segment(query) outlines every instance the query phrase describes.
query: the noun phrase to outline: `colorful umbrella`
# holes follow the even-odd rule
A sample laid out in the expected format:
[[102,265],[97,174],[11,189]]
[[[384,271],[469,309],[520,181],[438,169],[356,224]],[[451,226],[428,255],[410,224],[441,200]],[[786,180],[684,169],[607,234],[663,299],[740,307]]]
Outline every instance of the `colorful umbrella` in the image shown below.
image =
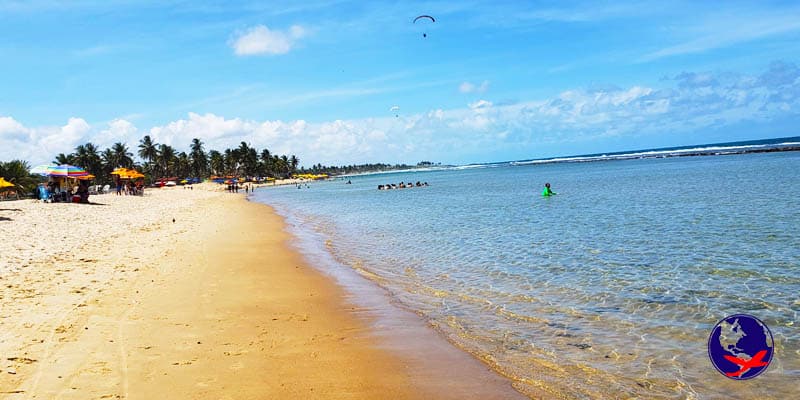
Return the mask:
[[15,186],[14,184],[7,181],[2,177],[0,177],[0,188],[12,187]]
[[57,177],[63,177],[76,178],[88,175],[84,168],[70,165],[60,165],[49,168],[47,175]]
[[84,176],[77,177],[77,179],[82,180],[90,180],[95,179],[95,176],[91,174],[88,174]]
[[32,168],[30,171],[31,174],[46,175],[50,174],[49,173],[51,168],[55,168],[56,166],[57,165],[49,164],[42,164],[44,165],[39,165]]

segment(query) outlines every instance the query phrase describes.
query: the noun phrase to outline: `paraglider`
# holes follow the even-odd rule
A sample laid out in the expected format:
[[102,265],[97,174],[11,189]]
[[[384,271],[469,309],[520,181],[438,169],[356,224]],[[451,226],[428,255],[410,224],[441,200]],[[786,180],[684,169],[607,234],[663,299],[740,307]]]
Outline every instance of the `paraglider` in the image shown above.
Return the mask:
[[[435,21],[434,17],[427,15],[418,15],[413,21],[414,25],[415,24],[420,20],[429,20],[432,22],[430,23],[435,23]],[[425,38],[427,37],[427,33],[423,33],[423,37]]]
[[394,107],[393,105],[390,109],[391,112],[394,112],[396,117],[399,117],[399,113],[400,107],[396,105]]

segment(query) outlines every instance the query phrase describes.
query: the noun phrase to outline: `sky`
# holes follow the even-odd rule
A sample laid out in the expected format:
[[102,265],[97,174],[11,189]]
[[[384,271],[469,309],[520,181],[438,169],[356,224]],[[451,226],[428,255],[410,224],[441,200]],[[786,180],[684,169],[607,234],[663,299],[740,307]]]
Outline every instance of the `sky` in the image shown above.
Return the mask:
[[[302,164],[415,163],[425,160],[447,164],[467,164],[800,135],[800,3],[764,1],[647,2],[595,1],[426,1],[182,1],[0,0],[0,160],[23,158],[35,166],[90,141],[104,148],[123,141],[134,151],[144,134],[186,152],[192,138],[201,138],[207,150],[238,146],[241,141],[279,154],[296,155]],[[436,22],[424,19],[412,22],[417,15],[432,15]]]

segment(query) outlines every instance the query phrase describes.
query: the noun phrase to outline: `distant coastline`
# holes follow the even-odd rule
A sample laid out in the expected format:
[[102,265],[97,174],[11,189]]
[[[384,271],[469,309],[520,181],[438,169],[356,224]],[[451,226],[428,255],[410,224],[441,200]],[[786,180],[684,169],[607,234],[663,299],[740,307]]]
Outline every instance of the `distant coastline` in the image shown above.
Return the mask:
[[718,143],[639,150],[607,153],[602,153],[563,157],[515,161],[507,163],[511,165],[524,165],[571,162],[586,162],[654,158],[682,157],[757,153],[791,151],[800,151],[800,136],[758,140]]
[[704,156],[729,155],[758,153],[800,151],[800,136],[756,140],[693,145],[603,153],[590,154],[547,158],[461,165],[410,166],[398,169],[368,171],[334,176],[337,178],[367,175],[404,173],[409,172],[419,172],[512,166],[520,166],[559,163],[569,163],[641,159]]

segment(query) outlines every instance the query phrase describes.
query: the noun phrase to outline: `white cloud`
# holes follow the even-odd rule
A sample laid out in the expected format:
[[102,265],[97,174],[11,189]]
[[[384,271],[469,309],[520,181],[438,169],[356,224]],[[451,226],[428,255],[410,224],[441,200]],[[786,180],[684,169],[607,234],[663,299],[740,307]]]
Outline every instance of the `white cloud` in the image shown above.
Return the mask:
[[133,123],[124,119],[115,119],[108,123],[108,127],[92,137],[92,141],[101,148],[108,147],[117,142],[122,142],[134,147],[138,144],[138,141],[141,137],[138,130]]
[[4,139],[14,137],[20,138],[27,135],[26,128],[20,123],[14,119],[10,117],[0,117],[0,137]]
[[71,148],[82,140],[84,136],[91,130],[91,126],[83,119],[73,117],[68,120],[67,124],[57,129],[48,128],[36,130],[34,135],[37,139],[39,147],[53,156],[60,152],[70,152]]
[[243,141],[260,149],[269,148],[273,153],[299,156],[302,164],[344,164],[368,162],[412,162],[426,159],[448,162],[468,161],[477,157],[486,160],[509,149],[532,156],[544,144],[599,140],[611,136],[674,135],[717,129],[735,130],[739,126],[772,127],[778,119],[787,129],[797,125],[785,121],[800,119],[800,68],[793,64],[776,62],[759,75],[744,75],[728,73],[684,73],[667,78],[665,88],[634,86],[628,88],[606,87],[567,90],[552,98],[511,104],[496,104],[487,99],[480,99],[460,108],[409,112],[399,118],[389,115],[373,118],[321,122],[269,120],[261,121],[225,117],[211,113],[188,113],[187,117],[142,130],[126,119],[113,120],[105,126],[93,127],[81,118],[71,118],[66,125],[53,127],[28,127],[9,116],[0,116],[0,160],[23,158],[34,164],[50,161],[59,152],[69,153],[78,145],[90,140],[103,147],[120,140],[134,148],[146,131],[155,141],[172,145],[179,151],[187,151],[192,138],[200,138],[208,149],[223,149],[237,146]]
[[481,100],[476,101],[469,104],[468,105],[469,108],[477,112],[483,112],[484,110],[493,106],[493,103],[489,101],[481,99]]
[[477,85],[470,82],[466,81],[460,84],[458,89],[462,93],[485,93],[489,88],[490,82],[487,80],[485,80],[478,85]]
[[269,54],[270,55],[275,55],[288,53],[295,45],[299,39],[307,36],[307,30],[301,26],[297,25],[291,26],[287,31],[273,30],[264,25],[258,25],[247,30],[236,34],[236,37],[231,40],[230,45],[234,50],[235,54],[240,56]]

